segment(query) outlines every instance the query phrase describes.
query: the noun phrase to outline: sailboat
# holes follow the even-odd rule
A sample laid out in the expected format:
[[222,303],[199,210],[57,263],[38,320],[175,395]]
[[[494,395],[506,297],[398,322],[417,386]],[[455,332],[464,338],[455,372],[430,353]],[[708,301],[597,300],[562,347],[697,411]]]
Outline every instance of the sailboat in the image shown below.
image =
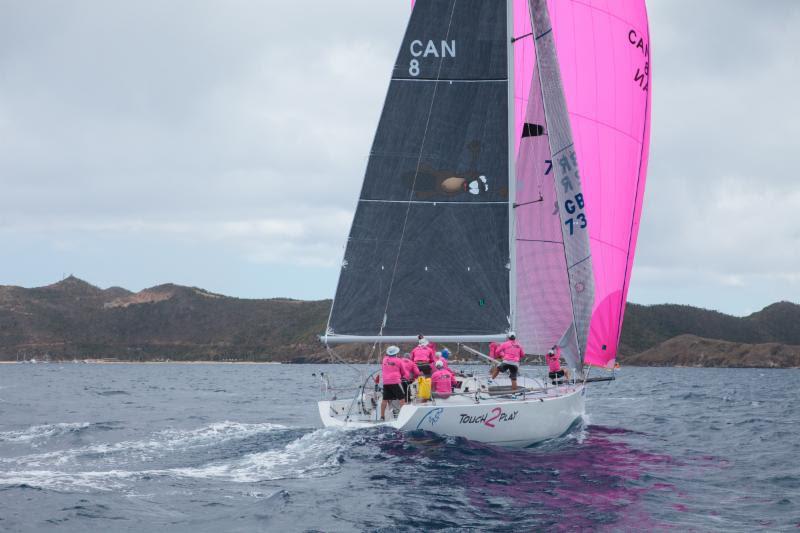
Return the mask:
[[352,397],[338,398],[339,391],[326,383],[326,398],[317,405],[324,426],[351,427],[389,426],[404,431],[423,430],[500,445],[523,446],[562,435],[584,414],[587,384],[609,377],[588,377],[592,368],[614,369],[642,208],[649,145],[651,81],[649,33],[644,0],[416,0],[396,61],[345,250],[336,293],[322,340],[335,360],[337,343],[368,343],[377,357],[388,344],[413,345],[422,333],[431,341],[480,355],[486,343],[503,341],[513,332],[527,353],[540,355],[557,345],[571,372],[569,382],[558,384],[524,371],[517,390],[511,392],[508,379],[464,374],[450,398],[410,402],[379,420],[380,394],[370,374],[360,376]]

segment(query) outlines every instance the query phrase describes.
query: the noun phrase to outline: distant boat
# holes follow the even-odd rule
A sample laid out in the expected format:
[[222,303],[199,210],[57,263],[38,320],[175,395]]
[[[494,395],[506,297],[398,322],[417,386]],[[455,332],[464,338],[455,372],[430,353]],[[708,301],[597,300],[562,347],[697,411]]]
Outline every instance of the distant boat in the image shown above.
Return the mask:
[[402,430],[420,429],[497,444],[526,445],[563,434],[584,412],[584,400],[591,366],[614,368],[642,206],[649,143],[650,87],[649,34],[644,0],[620,0],[595,7],[593,3],[568,0],[419,0],[414,6],[395,65],[370,156],[323,341],[336,361],[335,343],[369,343],[378,359],[388,344],[416,343],[418,332],[437,343],[465,346],[504,340],[513,331],[529,354],[541,354],[558,344],[572,373],[570,382],[557,386],[532,376],[523,377],[518,394],[512,395],[507,377],[491,384],[482,376],[465,376],[451,398],[406,404],[385,422],[378,421],[379,394],[369,374],[360,376],[353,398],[337,399],[326,381],[329,398],[318,403],[324,426],[361,427],[385,425]]

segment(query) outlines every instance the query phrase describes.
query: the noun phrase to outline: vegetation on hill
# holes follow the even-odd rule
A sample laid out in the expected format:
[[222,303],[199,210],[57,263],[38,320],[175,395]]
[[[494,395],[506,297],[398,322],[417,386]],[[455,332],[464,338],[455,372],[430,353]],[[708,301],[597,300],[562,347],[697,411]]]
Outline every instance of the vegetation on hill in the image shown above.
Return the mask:
[[[288,299],[239,299],[212,293],[202,289],[171,284],[160,285],[134,293],[118,287],[102,289],[71,276],[53,285],[29,289],[12,286],[0,286],[0,360],[38,359],[113,358],[138,361],[160,359],[183,360],[224,360],[299,361],[324,360],[326,355],[316,336],[324,331],[331,300],[303,301]],[[621,341],[620,360],[627,364],[681,364],[680,349],[696,349],[701,341],[664,343],[682,335],[737,343],[739,347],[717,346],[718,352],[734,358],[748,350],[748,344],[778,343],[765,348],[757,347],[750,351],[773,350],[779,344],[800,345],[800,306],[789,302],[779,302],[751,315],[741,318],[689,306],[628,304]],[[364,356],[369,347],[344,347],[341,351],[350,358],[357,359]],[[792,350],[774,360],[788,364]],[[702,348],[711,354],[709,343]]]
[[167,284],[133,293],[117,288],[103,290],[71,276],[59,283],[40,288],[0,287],[0,358],[7,360],[48,357],[60,359],[108,357],[131,360],[168,359],[176,360],[197,359],[220,360],[228,359],[285,361],[308,356],[322,350],[315,337],[323,329],[330,301],[302,301],[287,299],[238,299],[215,294],[196,288]]
[[769,368],[790,367],[800,367],[800,346],[774,343],[748,344],[708,339],[686,334],[672,338],[655,347],[624,359],[628,365],[655,366],[670,366],[727,367],[765,367]]
[[771,305],[758,312],[745,317],[737,317],[714,311],[683,305],[666,304],[647,306],[628,303],[621,339],[621,352],[623,356],[642,352],[654,347],[667,340],[683,334],[689,334],[704,338],[751,344],[764,343],[778,343],[800,345],[800,305],[788,302],[780,302]]

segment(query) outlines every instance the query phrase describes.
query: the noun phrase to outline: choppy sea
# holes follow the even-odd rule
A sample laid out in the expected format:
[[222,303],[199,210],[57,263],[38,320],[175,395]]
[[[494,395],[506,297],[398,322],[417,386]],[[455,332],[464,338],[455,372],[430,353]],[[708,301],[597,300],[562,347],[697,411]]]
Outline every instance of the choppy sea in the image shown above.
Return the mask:
[[347,431],[321,428],[316,409],[320,372],[329,372],[342,384],[351,377],[351,368],[335,365],[157,364],[0,364],[0,531],[376,531],[681,530],[711,531],[796,530],[800,525],[800,370],[649,368],[622,368],[617,381],[590,385],[586,419],[562,437],[527,449],[506,449],[423,433],[403,434],[384,429]]

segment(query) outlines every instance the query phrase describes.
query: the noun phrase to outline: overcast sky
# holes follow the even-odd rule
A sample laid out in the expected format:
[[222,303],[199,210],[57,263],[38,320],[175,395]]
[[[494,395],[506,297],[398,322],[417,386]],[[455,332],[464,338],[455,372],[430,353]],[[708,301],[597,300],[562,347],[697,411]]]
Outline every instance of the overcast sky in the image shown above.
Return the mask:
[[[330,298],[334,292],[342,252],[389,77],[409,12],[408,0],[312,1],[86,1],[0,0],[0,284],[47,285],[70,273],[103,287],[117,285],[136,290],[166,282],[199,286],[216,292],[244,297]],[[796,93],[800,76],[800,1],[662,0],[649,2],[653,64],[653,122],[649,175],[630,300],[639,303],[685,303],[744,315],[780,299],[800,302],[800,104]]]

